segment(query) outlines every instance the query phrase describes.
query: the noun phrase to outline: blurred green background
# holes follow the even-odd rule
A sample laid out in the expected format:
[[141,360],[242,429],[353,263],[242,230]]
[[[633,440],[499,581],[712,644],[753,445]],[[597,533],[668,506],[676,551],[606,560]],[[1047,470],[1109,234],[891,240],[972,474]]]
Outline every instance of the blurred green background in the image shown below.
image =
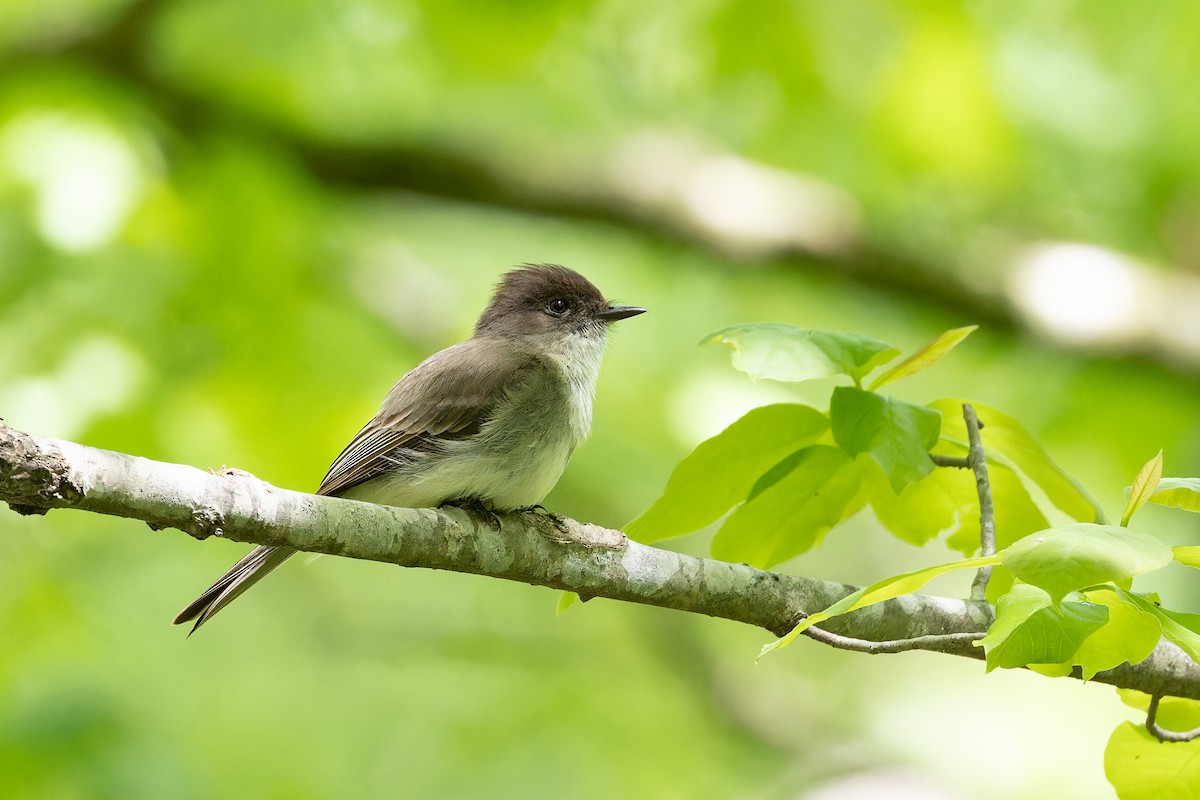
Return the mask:
[[[897,388],[910,401],[962,395],[1001,407],[1023,420],[1114,514],[1137,467],[1165,447],[1167,475],[1200,475],[1200,93],[1199,6],[1183,0],[928,3],[735,0],[469,3],[443,0],[4,0],[0,9],[0,415],[16,428],[199,467],[239,466],[277,485],[310,490],[395,379],[427,354],[466,336],[499,273],[516,262],[555,261],[578,268],[609,295],[652,310],[618,327],[601,376],[592,435],[545,504],[568,516],[619,527],[654,500],[677,459],[753,405],[791,398],[822,404],[830,386],[751,385],[699,337],[730,323],[769,320],[867,333],[909,350],[947,327],[984,324],[945,364]],[[754,666],[768,634],[729,623],[596,600],[556,618],[551,590],[330,558],[296,560],[190,641],[168,619],[247,548],[74,512],[24,518],[0,511],[0,797],[36,798],[385,797],[916,798],[1110,797],[1100,761],[1111,727],[1129,716],[1110,689],[1010,672],[983,678],[982,664],[919,653],[866,659],[805,641]],[[862,515],[788,570],[859,583],[948,558],[945,548],[906,549]],[[1194,522],[1155,507],[1143,519],[1172,544],[1198,543]],[[1156,587],[1175,608],[1200,610],[1200,591],[1180,573]],[[667,543],[701,555],[704,533]]]

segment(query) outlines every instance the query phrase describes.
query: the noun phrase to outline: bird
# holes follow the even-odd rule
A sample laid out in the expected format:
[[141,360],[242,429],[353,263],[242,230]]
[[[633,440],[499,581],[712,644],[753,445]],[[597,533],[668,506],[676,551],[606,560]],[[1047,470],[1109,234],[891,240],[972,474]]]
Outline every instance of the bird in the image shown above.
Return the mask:
[[[590,434],[594,390],[610,326],[614,322],[644,313],[646,309],[607,302],[598,289],[578,272],[557,264],[524,264],[504,273],[468,339],[429,356],[395,382],[375,416],[350,441],[326,472],[316,494],[412,508],[460,504],[483,509],[492,514],[537,507],[558,481],[576,447]],[[189,635],[298,551],[290,547],[258,545],[173,618],[174,625],[195,621]]]

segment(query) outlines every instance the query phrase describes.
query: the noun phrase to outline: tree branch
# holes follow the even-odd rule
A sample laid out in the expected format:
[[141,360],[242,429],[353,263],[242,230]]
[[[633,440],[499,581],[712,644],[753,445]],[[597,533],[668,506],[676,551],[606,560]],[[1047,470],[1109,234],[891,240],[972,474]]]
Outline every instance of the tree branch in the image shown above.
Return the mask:
[[[199,539],[214,535],[234,540],[417,567],[472,573],[613,599],[708,615],[757,626],[781,637],[805,614],[827,607],[856,589],[844,584],[759,570],[748,566],[692,557],[630,541],[621,532],[565,519],[560,527],[540,514],[502,514],[500,530],[460,509],[413,509],[383,506],[280,489],[239,471],[209,472],[18,432],[0,421],[0,498],[18,513],[42,513],[53,508],[73,508],[141,520],[156,528],[178,528]],[[831,644],[871,652],[871,643],[885,642],[881,649],[917,649],[981,659],[984,652],[971,644],[992,620],[992,608],[985,603],[909,594],[829,621],[817,637]],[[1169,642],[1161,642],[1152,655],[1138,666],[1125,665],[1095,676],[1096,681],[1155,694],[1200,699],[1200,666]]]

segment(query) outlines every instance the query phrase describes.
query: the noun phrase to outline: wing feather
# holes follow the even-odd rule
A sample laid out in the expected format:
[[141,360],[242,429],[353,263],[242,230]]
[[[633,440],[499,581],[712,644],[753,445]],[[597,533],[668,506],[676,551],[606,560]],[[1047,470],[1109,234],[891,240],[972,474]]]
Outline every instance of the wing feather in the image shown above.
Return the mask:
[[534,353],[514,347],[512,342],[492,339],[471,339],[435,354],[402,377],[390,391],[379,412],[351,441],[332,464],[318,489],[319,494],[336,495],[385,473],[393,468],[406,449],[413,453],[427,450],[440,439],[473,436],[491,416],[497,400],[505,395],[507,389],[525,378],[529,370],[538,368],[540,361]]

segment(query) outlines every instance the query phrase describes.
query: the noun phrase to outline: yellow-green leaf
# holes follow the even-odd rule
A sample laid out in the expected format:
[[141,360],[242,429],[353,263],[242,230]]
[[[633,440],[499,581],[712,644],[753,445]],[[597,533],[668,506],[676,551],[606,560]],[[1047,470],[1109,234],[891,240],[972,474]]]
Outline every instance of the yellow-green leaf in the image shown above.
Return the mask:
[[1128,499],[1121,520],[1121,526],[1127,526],[1133,514],[1142,507],[1157,490],[1162,476],[1163,459],[1161,449],[1158,454],[1145,464],[1139,472],[1128,491]]
[[1000,553],[1004,565],[1020,580],[1046,590],[1056,603],[1069,592],[1098,584],[1127,579],[1161,568],[1170,563],[1172,555],[1170,548],[1154,536],[1118,526],[1077,523],[1029,534]]
[[828,429],[828,418],[811,407],[793,403],[780,403],[753,409],[717,435],[701,443],[675,467],[662,494],[650,508],[623,528],[629,537],[645,544],[691,532],[714,522],[747,497],[762,476],[788,457],[819,439]]
[[910,376],[938,362],[969,335],[978,328],[977,324],[954,329],[944,332],[899,363],[879,375],[871,384],[869,388],[873,391],[884,385]]
[[800,452],[785,475],[735,509],[726,520],[712,542],[712,557],[728,562],[745,563],[765,569],[802,553],[816,545],[828,530],[857,512],[866,502],[865,493],[861,492],[863,466],[840,449],[822,445],[815,445]]
[[1200,479],[1194,478],[1169,478],[1160,479],[1157,489],[1149,498],[1150,502],[1157,504],[1200,513]]
[[1104,754],[1104,764],[1106,776],[1121,800],[1196,800],[1200,783],[1200,739],[1184,743],[1166,743],[1158,741],[1140,724],[1125,721],[1114,730]]
[[1162,629],[1157,617],[1122,597],[1117,592],[1105,589],[1087,592],[1085,596],[1088,602],[1106,606],[1109,611],[1108,624],[1084,641],[1072,660],[1081,667],[1084,680],[1089,680],[1098,672],[1110,669],[1124,663],[1137,664],[1149,656],[1156,646],[1162,634]]
[[1200,568],[1200,546],[1177,546],[1172,549],[1174,560],[1183,565],[1198,568]]
[[562,614],[579,600],[579,596],[574,592],[564,591],[560,593],[556,607],[556,615]]
[[1163,636],[1181,648],[1193,661],[1200,661],[1200,616],[1167,610],[1158,605],[1156,598],[1120,589],[1115,589],[1120,597],[1158,618]]
[[1037,663],[1041,674],[1061,676],[1064,667],[1069,674],[1071,660],[1085,640],[1103,627],[1109,620],[1108,609],[1101,605],[1067,601],[1054,606],[1051,596],[1039,588],[1024,584],[1019,584],[997,602],[997,615],[984,638],[972,644],[985,649],[987,672],[997,668],[1015,668]]

